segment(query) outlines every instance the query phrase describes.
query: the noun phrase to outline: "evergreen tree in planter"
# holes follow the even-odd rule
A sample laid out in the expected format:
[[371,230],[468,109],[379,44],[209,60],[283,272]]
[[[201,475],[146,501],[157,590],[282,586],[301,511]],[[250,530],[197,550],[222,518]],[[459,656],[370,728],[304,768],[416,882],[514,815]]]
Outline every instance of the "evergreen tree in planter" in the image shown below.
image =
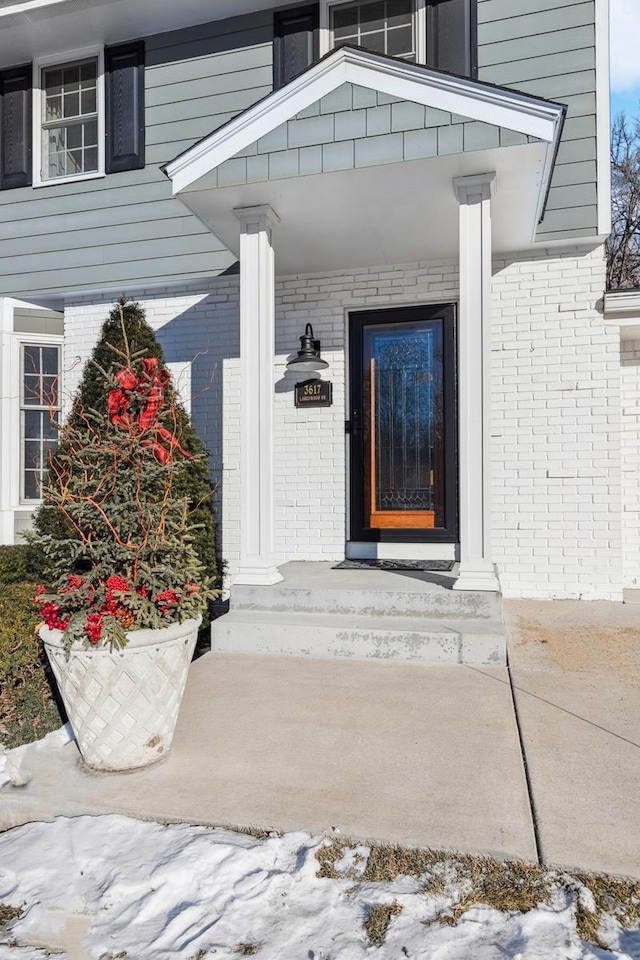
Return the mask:
[[216,574],[213,517],[205,451],[174,391],[158,345],[138,305],[120,302],[109,316],[85,373],[68,419],[61,429],[58,451],[52,459],[31,543],[45,554],[54,580],[50,594],[40,587],[39,602],[47,628],[64,630],[65,644],[123,646],[130,630],[161,627],[199,617],[212,598]]
[[[104,408],[107,391],[114,387],[116,374],[127,364],[127,356],[138,369],[142,358],[157,360],[159,369],[165,370],[162,349],[140,306],[121,298],[105,321],[99,339],[87,364],[66,426],[68,430],[81,431],[86,425],[87,415]],[[212,491],[205,447],[191,424],[189,416],[178,401],[172,384],[166,379],[164,386],[164,408],[160,418],[162,425],[180,437],[180,444],[188,456],[188,469],[178,470],[172,481],[175,494],[187,501],[191,541],[208,582],[218,589],[221,583],[221,564],[217,556],[215,518],[212,500]],[[79,534],[58,502],[46,498],[34,519],[34,526],[39,536],[62,540],[76,540]],[[51,463],[52,477],[61,470],[64,457],[68,455],[68,438],[63,430],[58,450]],[[204,610],[206,624],[208,610]]]

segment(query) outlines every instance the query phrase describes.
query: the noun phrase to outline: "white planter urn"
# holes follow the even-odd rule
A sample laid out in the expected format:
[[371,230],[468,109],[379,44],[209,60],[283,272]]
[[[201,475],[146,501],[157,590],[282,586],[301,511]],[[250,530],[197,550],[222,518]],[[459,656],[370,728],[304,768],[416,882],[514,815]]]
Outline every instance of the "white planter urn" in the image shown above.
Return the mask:
[[128,632],[128,645],[118,650],[107,647],[86,648],[75,644],[67,655],[62,640],[63,632],[42,627],[40,633],[84,762],[92,769],[106,771],[125,771],[148,765],[162,759],[170,749],[201,619],[197,618],[160,629],[145,629]]

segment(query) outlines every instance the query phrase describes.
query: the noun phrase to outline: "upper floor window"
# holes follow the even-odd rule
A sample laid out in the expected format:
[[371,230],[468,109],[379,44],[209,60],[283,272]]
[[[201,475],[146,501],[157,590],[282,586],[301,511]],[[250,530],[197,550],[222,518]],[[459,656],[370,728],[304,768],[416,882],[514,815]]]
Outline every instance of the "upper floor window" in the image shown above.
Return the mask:
[[330,42],[332,47],[348,44],[364,47],[371,51],[414,61],[418,60],[416,18],[416,0],[367,0],[363,2],[336,3],[329,6],[329,20]]
[[138,41],[116,46],[78,52],[0,71],[0,189],[53,184],[141,168],[145,161],[144,42]]
[[60,411],[59,388],[60,366],[60,348],[55,345],[45,345],[29,343],[22,346],[21,351],[21,461],[22,467],[21,500],[40,500],[42,495],[42,487],[49,461],[49,456],[57,447],[58,428],[57,423]]
[[36,172],[36,182],[82,177],[104,172],[104,123],[102,55],[96,56],[79,61],[42,67],[40,71],[40,128],[41,156],[40,168]]
[[426,0],[321,0],[320,17],[321,53],[325,53],[336,47],[347,44],[362,47],[370,51],[421,63],[426,61]]

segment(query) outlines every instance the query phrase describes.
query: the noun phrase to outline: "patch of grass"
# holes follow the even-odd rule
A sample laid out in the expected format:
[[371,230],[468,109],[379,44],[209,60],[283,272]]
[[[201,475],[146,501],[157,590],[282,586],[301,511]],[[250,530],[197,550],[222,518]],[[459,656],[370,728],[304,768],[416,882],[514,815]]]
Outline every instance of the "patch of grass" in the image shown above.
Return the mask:
[[[600,934],[603,917],[610,916],[623,928],[640,927],[640,882],[601,875],[585,873],[567,874],[520,861],[502,861],[495,858],[457,854],[446,851],[407,848],[397,845],[371,844],[369,856],[364,870],[349,891],[355,894],[362,883],[391,883],[400,876],[421,877],[424,895],[444,898],[445,903],[440,914],[430,921],[453,925],[472,907],[483,905],[504,913],[517,912],[525,913],[551,900],[554,891],[562,891],[574,898],[576,906],[576,930],[581,939],[602,949],[608,949]],[[340,841],[331,840],[317,850],[318,876],[333,879],[346,879],[349,875],[335,871],[335,865],[356,843],[342,837]],[[383,942],[391,915],[389,905],[374,905],[370,910],[365,926],[372,943]],[[587,891],[592,895],[595,909],[591,905]]]
[[599,931],[603,917],[607,914],[615,918],[622,928],[631,928],[640,926],[640,882],[596,874],[579,873],[571,875],[567,886],[575,890],[575,881],[583,886],[592,894],[595,905],[595,911],[591,910],[583,901],[578,891],[576,895],[576,930],[581,939],[607,950],[607,944],[601,939]]
[[252,956],[258,953],[262,947],[261,943],[254,942],[248,941],[250,942],[241,942],[236,945],[233,952],[241,956]]
[[32,600],[36,586],[28,581],[9,585],[0,584],[0,742],[10,748],[38,739],[60,726],[63,720],[54,700],[48,678],[48,661],[37,632],[39,617]]
[[318,877],[328,879],[337,879],[342,876],[336,872],[334,864],[343,857],[345,849],[350,845],[336,842],[337,841],[329,841],[316,850],[315,855],[319,864]]
[[16,908],[0,902],[0,927],[4,926],[21,916],[23,912],[23,908]]
[[380,946],[384,943],[389,925],[392,917],[401,913],[402,909],[400,904],[395,901],[390,904],[374,904],[370,905],[364,924],[365,931],[371,944],[375,946]]

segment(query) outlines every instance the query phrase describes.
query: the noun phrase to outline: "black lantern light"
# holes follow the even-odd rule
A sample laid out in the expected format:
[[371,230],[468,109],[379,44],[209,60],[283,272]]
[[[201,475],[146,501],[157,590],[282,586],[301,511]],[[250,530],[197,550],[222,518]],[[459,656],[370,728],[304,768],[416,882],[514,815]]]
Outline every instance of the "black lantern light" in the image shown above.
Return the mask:
[[311,324],[307,323],[304,334],[300,338],[301,346],[296,357],[288,361],[286,368],[295,371],[311,371],[324,369],[329,366],[328,361],[321,359],[320,348],[320,341],[314,338],[313,330]]

